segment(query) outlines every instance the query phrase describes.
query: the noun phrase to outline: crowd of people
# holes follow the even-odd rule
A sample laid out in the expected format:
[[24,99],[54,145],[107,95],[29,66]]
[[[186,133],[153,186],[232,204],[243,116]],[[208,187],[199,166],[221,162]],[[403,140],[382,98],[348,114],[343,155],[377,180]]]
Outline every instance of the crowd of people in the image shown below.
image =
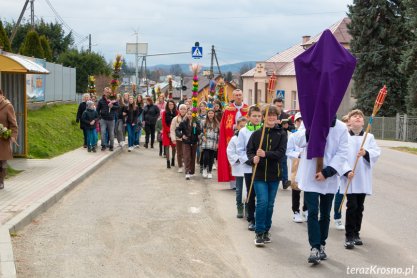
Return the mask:
[[[177,167],[177,172],[185,174],[185,179],[189,180],[196,175],[196,163],[202,178],[211,179],[216,168],[218,182],[229,182],[230,186],[236,193],[237,218],[245,217],[248,222],[248,229],[255,232],[255,246],[262,246],[272,241],[270,232],[275,200],[280,182],[284,190],[291,187],[293,219],[295,223],[307,222],[309,243],[311,247],[308,263],[316,264],[327,258],[325,247],[329,229],[331,208],[334,207],[334,221],[336,229],[345,231],[346,239],[344,245],[347,250],[363,244],[359,235],[363,216],[365,196],[372,193],[372,167],[379,157],[380,151],[372,134],[368,134],[362,149],[360,143],[364,136],[364,114],[359,110],[353,110],[340,121],[335,117],[327,135],[323,169],[317,171],[317,159],[307,159],[306,150],[309,136],[303,124],[303,119],[300,112],[291,117],[283,111],[283,100],[278,98],[262,107],[255,105],[249,106],[243,102],[242,90],[233,91],[233,99],[225,105],[216,100],[211,102],[201,101],[198,106],[198,116],[193,115],[191,100],[185,97],[177,104],[174,100],[159,96],[156,104],[150,96],[143,100],[141,96],[135,97],[126,93],[113,100],[109,100],[110,88],[105,88],[101,99],[96,103],[86,95],[79,107],[77,118],[84,133],[84,146],[90,151],[96,152],[97,132],[101,132],[101,150],[114,150],[114,137],[123,149],[125,136],[127,131],[129,153],[140,145],[141,130],[145,130],[145,148],[154,148],[155,140],[159,143],[159,156],[166,158],[166,168]],[[348,179],[351,183],[347,191],[346,217],[344,226],[342,220],[342,214],[339,210]],[[355,171],[353,172],[356,157],[361,158]],[[301,192],[303,192],[303,204],[300,211]],[[246,200],[243,192],[246,187]]]

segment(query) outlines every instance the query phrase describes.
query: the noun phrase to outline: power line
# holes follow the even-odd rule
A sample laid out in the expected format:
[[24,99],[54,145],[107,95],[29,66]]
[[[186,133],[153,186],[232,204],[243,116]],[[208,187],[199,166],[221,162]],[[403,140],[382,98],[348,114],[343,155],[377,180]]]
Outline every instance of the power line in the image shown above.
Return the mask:
[[78,37],[79,39],[83,39],[84,37],[85,36],[81,35],[71,28],[63,19],[55,9],[52,5],[50,1],[49,0],[45,0],[46,3],[50,8],[55,15],[58,20],[71,32],[75,35],[74,36]]

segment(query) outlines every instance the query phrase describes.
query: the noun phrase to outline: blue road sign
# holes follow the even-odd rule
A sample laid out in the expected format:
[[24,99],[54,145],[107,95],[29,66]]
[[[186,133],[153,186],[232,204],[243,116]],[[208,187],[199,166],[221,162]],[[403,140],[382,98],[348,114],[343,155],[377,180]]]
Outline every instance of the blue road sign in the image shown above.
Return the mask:
[[285,98],[285,90],[276,90],[276,98],[280,98],[284,100]]
[[203,54],[203,48],[198,46],[194,46],[193,48],[192,46],[192,58],[194,59],[198,59],[202,58]]

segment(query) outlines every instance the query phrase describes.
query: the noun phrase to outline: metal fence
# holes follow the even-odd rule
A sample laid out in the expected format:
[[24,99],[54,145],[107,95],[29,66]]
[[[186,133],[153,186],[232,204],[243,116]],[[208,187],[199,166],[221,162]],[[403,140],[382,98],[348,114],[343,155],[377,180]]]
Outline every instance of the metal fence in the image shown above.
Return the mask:
[[[406,114],[401,115],[397,113],[396,117],[376,117],[374,118],[371,131],[377,140],[378,139],[408,141],[413,142],[417,142],[417,117],[411,117]],[[366,117],[365,122],[366,124],[369,120],[369,117]]]
[[396,139],[399,140],[404,141],[417,142],[417,117],[415,116],[408,116],[407,114],[401,115],[397,114],[396,119]]

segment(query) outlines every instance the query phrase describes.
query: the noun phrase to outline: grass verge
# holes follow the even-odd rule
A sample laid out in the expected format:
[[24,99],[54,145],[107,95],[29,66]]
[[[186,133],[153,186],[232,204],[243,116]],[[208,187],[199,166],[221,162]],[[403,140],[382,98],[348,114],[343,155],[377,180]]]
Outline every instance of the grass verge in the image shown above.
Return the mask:
[[11,177],[15,176],[20,173],[24,171],[22,170],[17,170],[13,168],[8,165],[7,168],[7,172],[6,179],[7,179]]
[[409,153],[417,155],[417,148],[413,148],[401,146],[399,147],[392,147],[392,149],[400,151]]
[[38,110],[28,111],[28,132],[29,154],[29,158],[50,158],[72,150],[82,146],[83,140],[83,134],[79,127],[79,124],[75,122],[78,104],[64,104],[60,105],[45,106]]

